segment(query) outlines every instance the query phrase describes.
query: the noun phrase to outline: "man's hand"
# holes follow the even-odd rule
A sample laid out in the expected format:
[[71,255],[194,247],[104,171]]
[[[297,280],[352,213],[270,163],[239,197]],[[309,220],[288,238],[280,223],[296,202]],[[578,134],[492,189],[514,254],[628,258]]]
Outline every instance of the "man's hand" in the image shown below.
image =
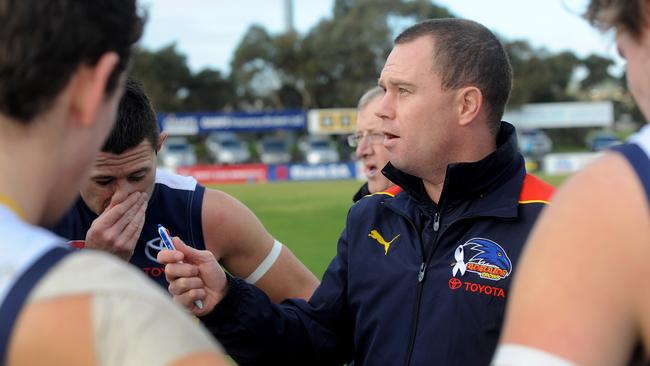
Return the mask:
[[85,244],[85,248],[90,248],[97,249],[111,253],[129,262],[132,255],[144,224],[147,205],[147,194],[142,192],[134,192],[127,197],[125,201],[115,204],[111,203],[98,218],[94,220],[86,235]]
[[[186,245],[177,237],[173,237],[173,244],[177,250],[163,250],[158,253],[157,259],[160,263],[165,265],[165,274],[169,285],[168,290],[173,296],[174,301],[189,309],[193,314],[200,316],[210,313],[214,308],[224,297],[228,291],[227,281],[225,273],[211,252],[206,250],[198,250]],[[195,304],[196,300],[203,300],[203,309],[199,309]]]

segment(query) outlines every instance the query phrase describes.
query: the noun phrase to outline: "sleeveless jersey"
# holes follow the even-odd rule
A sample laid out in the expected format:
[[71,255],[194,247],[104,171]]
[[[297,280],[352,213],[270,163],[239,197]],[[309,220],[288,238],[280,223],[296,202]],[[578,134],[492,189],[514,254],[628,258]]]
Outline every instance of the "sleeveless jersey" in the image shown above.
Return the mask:
[[[202,226],[201,215],[202,205],[205,188],[197,183],[194,178],[182,176],[161,170],[157,170],[154,189],[149,200],[146,212],[144,225],[130,262],[143,270],[146,275],[154,280],[166,289],[168,285],[164,275],[164,267],[156,261],[156,256],[162,248],[157,229],[158,224],[165,226],[173,236],[178,236],[188,245],[201,250],[205,249]],[[53,229],[56,234],[71,240],[70,244],[75,247],[83,247],[86,234],[92,223],[98,216],[90,210],[80,197],[71,209]]]
[[650,125],[647,125],[639,132],[631,137],[628,143],[614,147],[613,150],[621,153],[628,161],[631,164],[644,188],[647,200],[650,204]]
[[42,277],[62,258],[71,251],[62,245],[64,240],[43,229],[28,224],[22,221],[12,212],[0,204],[0,267],[0,365],[6,363],[7,349],[15,322],[27,298]]

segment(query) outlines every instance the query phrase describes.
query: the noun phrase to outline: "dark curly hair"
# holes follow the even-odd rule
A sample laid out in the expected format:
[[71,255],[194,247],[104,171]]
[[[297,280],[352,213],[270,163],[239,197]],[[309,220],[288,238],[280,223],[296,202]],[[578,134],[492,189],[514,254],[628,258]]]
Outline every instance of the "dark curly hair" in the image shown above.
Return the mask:
[[119,56],[119,62],[107,81],[106,92],[110,94],[115,90],[120,75],[127,67],[132,45],[141,37],[144,23],[144,16],[139,15],[135,0],[0,0],[0,113],[28,124],[34,117],[50,108],[54,100],[65,86],[76,69],[81,65],[95,65],[105,52],[116,52]]
[[648,21],[644,15],[648,10],[644,0],[591,0],[584,16],[591,24],[604,31],[614,28],[627,31],[637,39],[641,38],[642,29],[647,25]]

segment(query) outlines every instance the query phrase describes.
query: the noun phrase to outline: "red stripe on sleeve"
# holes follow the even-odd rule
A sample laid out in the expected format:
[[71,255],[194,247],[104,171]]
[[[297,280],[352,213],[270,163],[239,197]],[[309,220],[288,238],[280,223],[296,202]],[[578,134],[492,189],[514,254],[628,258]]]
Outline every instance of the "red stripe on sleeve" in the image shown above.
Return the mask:
[[519,200],[521,202],[539,201],[550,202],[551,198],[555,191],[554,187],[535,176],[527,173],[524,181]]
[[398,185],[394,185],[383,191],[390,194],[394,196],[398,194],[401,190],[401,187],[397,186]]

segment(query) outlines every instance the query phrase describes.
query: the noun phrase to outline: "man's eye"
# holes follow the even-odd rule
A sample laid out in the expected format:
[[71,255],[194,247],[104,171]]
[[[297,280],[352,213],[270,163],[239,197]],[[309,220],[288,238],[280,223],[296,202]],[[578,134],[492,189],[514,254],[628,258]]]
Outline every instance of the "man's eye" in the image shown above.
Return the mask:
[[112,179],[104,179],[100,180],[95,180],[95,183],[102,186],[105,186],[111,183],[112,181]]
[[144,179],[144,176],[132,176],[127,179],[131,182],[138,182]]

